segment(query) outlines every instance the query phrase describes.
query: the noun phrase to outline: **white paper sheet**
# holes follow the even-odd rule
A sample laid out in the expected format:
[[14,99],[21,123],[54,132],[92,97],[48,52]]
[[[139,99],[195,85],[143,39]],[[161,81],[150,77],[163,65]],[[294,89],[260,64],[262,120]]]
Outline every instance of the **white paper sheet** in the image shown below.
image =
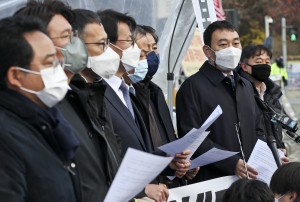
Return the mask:
[[159,147],[158,148],[163,151],[172,156],[175,156],[176,153],[180,153],[187,149],[191,149],[191,153],[188,157],[187,160],[189,160],[191,156],[192,156],[210,132],[205,132],[206,129],[222,114],[222,110],[219,104],[216,108],[204,123],[199,129],[191,129],[191,130],[188,134],[181,138],[177,140],[164,145]]
[[277,169],[278,168],[272,153],[266,142],[264,142],[260,140],[258,140],[254,148],[248,161],[248,164],[252,167],[257,170],[258,174],[257,179],[263,181],[268,184],[270,183],[271,178],[273,174]]
[[193,169],[197,167],[206,165],[219,161],[223,160],[237,154],[238,152],[234,152],[222,150],[215,148],[213,148],[211,149],[200,156],[196,158],[191,161],[191,165],[189,169],[189,170]]
[[171,161],[174,157],[164,157],[151,154],[140,151],[129,147],[123,160],[115,178],[105,198],[104,202],[123,202],[128,201],[141,191],[142,191],[145,186],[161,173],[161,172]]

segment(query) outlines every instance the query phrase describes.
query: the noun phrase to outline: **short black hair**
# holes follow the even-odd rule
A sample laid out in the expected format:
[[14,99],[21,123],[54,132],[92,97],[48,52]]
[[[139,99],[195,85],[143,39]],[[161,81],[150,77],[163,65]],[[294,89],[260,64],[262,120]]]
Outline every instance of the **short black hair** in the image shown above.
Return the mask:
[[34,52],[31,46],[27,41],[24,36],[24,34],[32,32],[39,31],[46,34],[46,29],[44,23],[39,19],[34,17],[26,16],[17,16],[5,18],[0,20],[0,87],[6,86],[5,82],[6,74],[10,67],[15,66],[25,68],[29,68],[30,63],[34,56]]
[[155,29],[149,26],[144,25],[140,25],[141,29],[142,27],[146,32],[147,33],[151,34],[153,37],[156,43],[158,43],[159,38],[157,34]]
[[[135,31],[135,41],[136,41],[141,38],[141,37],[146,36],[146,32],[141,26],[137,25]],[[137,38],[138,33],[140,35],[142,36],[139,38]]]
[[89,10],[81,9],[74,9],[73,11],[76,17],[74,22],[71,24],[73,30],[77,30],[80,38],[83,39],[85,34],[85,28],[87,24],[94,23],[101,24],[101,21],[99,16],[94,12]]
[[265,53],[270,57],[270,59],[272,58],[272,54],[271,50],[266,47],[267,46],[261,45],[257,45],[251,44],[243,48],[241,56],[241,62],[247,63],[249,59],[254,57],[257,56],[261,55]]
[[43,0],[45,1],[39,0],[32,0],[27,2],[24,6],[14,13],[14,15],[26,15],[35,16],[39,18],[48,26],[49,23],[55,14],[61,14],[71,25],[75,19],[75,15],[72,10],[72,9],[68,4],[63,2],[59,0]]
[[216,21],[210,24],[205,30],[203,34],[203,36],[204,44],[210,47],[211,47],[211,43],[213,32],[215,32],[217,30],[228,30],[233,32],[236,31],[238,33],[237,29],[231,23],[227,21],[223,20],[224,21]]
[[271,189],[273,193],[282,194],[282,195],[290,191],[296,192],[298,197],[300,197],[300,162],[293,162],[282,165],[278,168],[274,173],[271,179],[270,186]]
[[230,186],[227,190],[223,196],[222,202],[274,202],[274,196],[267,184],[261,181],[257,180],[239,179]]
[[133,37],[133,41],[134,39],[134,32],[136,28],[136,21],[132,17],[127,15],[127,13],[124,14],[113,10],[112,9],[109,9],[101,11],[96,11],[99,16],[106,32],[111,43],[115,43],[117,41],[118,37],[118,22],[122,22],[127,24],[129,27]]

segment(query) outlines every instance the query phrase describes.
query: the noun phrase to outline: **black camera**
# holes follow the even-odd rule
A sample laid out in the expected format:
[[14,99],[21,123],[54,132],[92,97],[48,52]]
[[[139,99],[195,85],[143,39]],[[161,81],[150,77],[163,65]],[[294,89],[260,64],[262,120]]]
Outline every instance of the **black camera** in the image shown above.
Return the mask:
[[297,126],[297,122],[295,121],[294,121],[287,116],[285,115],[283,115],[276,113],[275,112],[274,116],[273,116],[271,121],[275,122],[279,122],[282,126],[282,128],[288,130],[286,131],[290,131],[294,133],[298,130]]

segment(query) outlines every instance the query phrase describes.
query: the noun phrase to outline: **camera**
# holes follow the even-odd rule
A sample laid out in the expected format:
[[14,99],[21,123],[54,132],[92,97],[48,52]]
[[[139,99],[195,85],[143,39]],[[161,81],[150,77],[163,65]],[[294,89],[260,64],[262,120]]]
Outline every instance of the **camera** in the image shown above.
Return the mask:
[[283,129],[287,130],[286,131],[286,135],[293,140],[298,144],[300,144],[300,137],[298,133],[297,132],[298,128],[297,127],[297,122],[292,120],[288,116],[275,113],[271,120],[273,122],[277,122],[281,124]]
[[279,122],[282,126],[282,128],[288,131],[290,131],[294,133],[298,130],[297,126],[297,122],[295,121],[294,121],[287,116],[285,115],[283,115],[276,113],[275,112],[274,116],[273,116],[271,121],[275,122]]

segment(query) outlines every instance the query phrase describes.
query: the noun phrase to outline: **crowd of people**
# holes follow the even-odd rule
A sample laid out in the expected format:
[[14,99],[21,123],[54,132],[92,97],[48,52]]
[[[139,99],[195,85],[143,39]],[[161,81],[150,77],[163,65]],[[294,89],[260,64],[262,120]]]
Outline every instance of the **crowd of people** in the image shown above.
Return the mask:
[[[137,24],[134,18],[129,15],[109,9],[95,12],[82,9],[73,9],[61,0],[33,0],[20,7],[12,16],[0,20],[0,80],[0,201],[53,202],[90,202],[103,201],[108,191],[128,148],[132,148],[159,156],[168,156],[157,148],[177,139],[167,105],[161,88],[151,81],[158,69],[160,62],[157,32],[151,27]],[[226,21],[218,21],[209,25],[205,31],[203,51],[208,59],[197,73],[188,78],[181,86],[176,97],[177,127],[179,137],[183,137],[193,128],[199,128],[209,116],[216,106],[220,105],[224,113],[211,125],[209,135],[193,155],[193,159],[214,147],[224,150],[241,152],[225,160],[189,170],[190,162],[186,159],[190,153],[188,149],[175,155],[170,164],[149,184],[130,201],[138,202],[154,201],[159,202],[168,201],[169,189],[233,174],[241,179],[234,183],[224,195],[223,201],[275,201],[296,201],[299,197],[300,163],[288,163],[289,159],[285,157],[281,158],[283,166],[274,173],[269,189],[267,185],[255,179],[258,173],[253,167],[246,165],[250,179],[245,179],[247,175],[244,162],[248,160],[257,140],[265,141],[268,136],[274,137],[279,148],[286,153],[282,137],[282,126],[271,121],[270,109],[265,107],[265,103],[278,112],[282,111],[279,101],[282,94],[280,88],[270,78],[272,52],[262,45],[249,45],[242,50],[238,32],[232,24]],[[176,176],[172,181],[166,176]]]

